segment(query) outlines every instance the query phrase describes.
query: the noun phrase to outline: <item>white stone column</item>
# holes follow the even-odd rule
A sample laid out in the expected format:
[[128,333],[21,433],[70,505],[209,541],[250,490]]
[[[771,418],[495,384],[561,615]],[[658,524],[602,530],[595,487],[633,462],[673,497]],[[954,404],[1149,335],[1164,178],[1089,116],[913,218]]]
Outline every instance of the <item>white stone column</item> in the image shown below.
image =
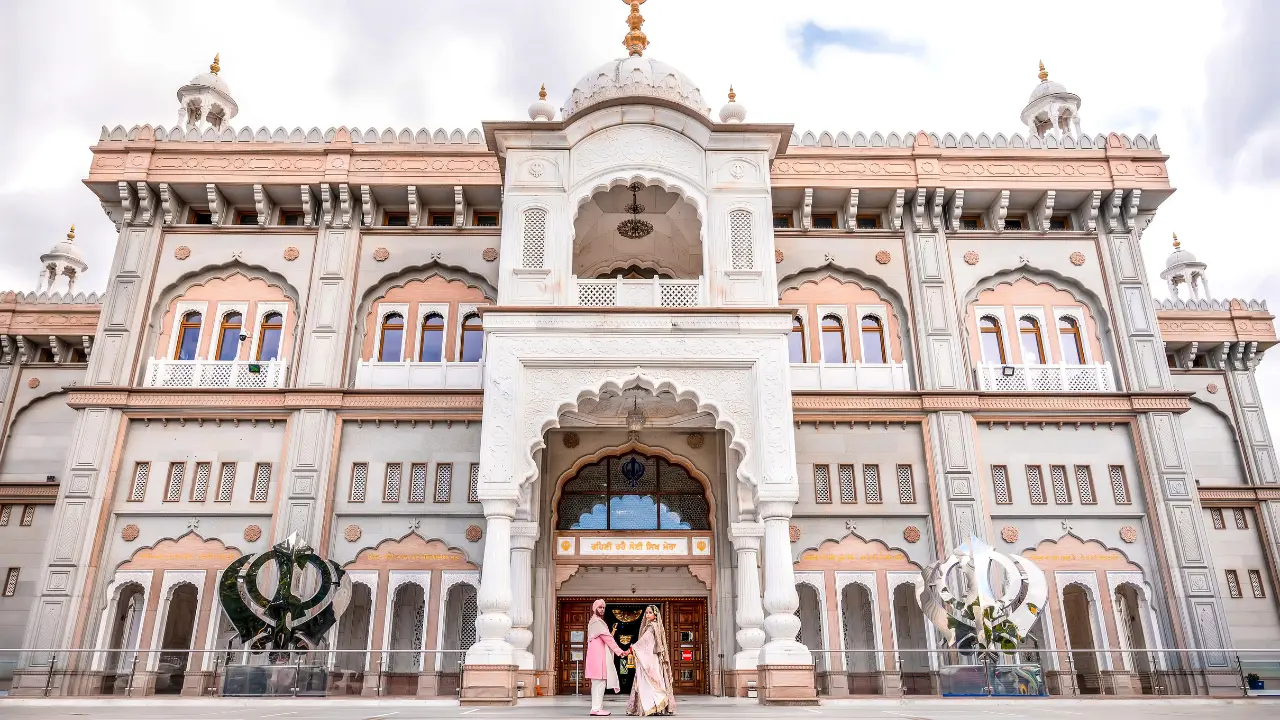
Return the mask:
[[760,502],[759,513],[764,525],[764,555],[765,571],[764,608],[768,614],[763,624],[769,641],[760,649],[759,665],[813,665],[811,651],[795,639],[802,621],[794,615],[800,604],[795,586],[792,551],[789,533],[789,524],[793,503],[786,501]]
[[532,599],[532,557],[538,534],[537,522],[525,521],[514,521],[511,528],[511,540],[512,546],[510,558],[511,587],[512,599],[510,612],[511,620],[511,629],[505,637],[513,648],[513,659],[520,670],[534,670],[534,656],[528,649],[533,639],[531,625],[533,620]]
[[509,611],[512,597],[511,580],[511,529],[517,503],[514,499],[491,499],[483,501],[486,518],[485,547],[480,587],[477,598],[479,614],[477,621],[477,641],[466,653],[465,665],[514,665],[513,649],[506,637],[513,624]]
[[734,523],[731,528],[731,536],[736,552],[735,590],[737,631],[736,637],[740,650],[734,655],[732,669],[737,670],[755,670],[758,664],[760,649],[767,639],[763,627],[765,617],[761,597],[759,565],[759,548],[765,530],[759,523]]

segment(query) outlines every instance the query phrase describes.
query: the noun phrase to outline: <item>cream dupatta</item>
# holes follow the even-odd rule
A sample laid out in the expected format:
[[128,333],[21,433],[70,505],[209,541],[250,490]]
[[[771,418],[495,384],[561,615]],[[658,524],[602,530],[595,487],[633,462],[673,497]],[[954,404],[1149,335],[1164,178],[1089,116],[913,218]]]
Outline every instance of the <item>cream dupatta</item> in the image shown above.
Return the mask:
[[636,669],[627,711],[628,715],[675,714],[675,700],[673,696],[673,677],[665,626],[658,608],[651,605],[646,612],[653,612],[653,619],[643,621],[638,638],[631,646]]

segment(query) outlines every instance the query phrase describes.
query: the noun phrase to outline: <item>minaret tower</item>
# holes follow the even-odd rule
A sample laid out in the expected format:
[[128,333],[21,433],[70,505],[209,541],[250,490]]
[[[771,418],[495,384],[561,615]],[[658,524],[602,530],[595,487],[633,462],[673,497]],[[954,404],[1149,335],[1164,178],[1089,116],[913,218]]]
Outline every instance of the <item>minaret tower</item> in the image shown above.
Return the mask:
[[46,253],[40,256],[41,268],[35,292],[54,292],[59,278],[64,276],[67,280],[66,293],[70,294],[74,290],[74,286],[79,275],[87,271],[87,266],[78,247],[74,245],[75,226],[71,225],[64,241],[58,242]]
[[231,95],[229,85],[219,76],[220,68],[220,55],[215,55],[208,72],[197,75],[188,83],[180,88],[177,93],[179,104],[179,122],[184,129],[202,131],[209,128],[220,131],[238,112],[238,106]]
[[1081,101],[1079,96],[1068,91],[1061,83],[1049,80],[1049,75],[1041,60],[1038,75],[1040,82],[1030,95],[1028,102],[1021,114],[1021,120],[1027,127],[1030,134],[1043,139],[1046,134],[1051,132],[1060,137],[1070,136],[1077,139],[1080,135],[1079,112]]

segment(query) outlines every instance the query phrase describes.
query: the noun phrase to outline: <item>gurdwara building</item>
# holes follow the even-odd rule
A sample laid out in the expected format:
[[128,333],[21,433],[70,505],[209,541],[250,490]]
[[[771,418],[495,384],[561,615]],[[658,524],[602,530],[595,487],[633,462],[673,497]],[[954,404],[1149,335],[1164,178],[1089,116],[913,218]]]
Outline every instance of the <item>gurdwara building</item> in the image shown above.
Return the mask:
[[[348,571],[352,596],[323,644],[330,694],[449,696],[490,704],[575,691],[589,603],[607,597],[621,626],[648,603],[665,609],[678,691],[799,700],[821,695],[935,693],[940,657],[895,650],[939,648],[916,603],[913,579],[973,535],[1044,570],[1051,594],[1024,652],[1043,664],[1053,693],[1199,693],[1215,683],[1240,685],[1231,648],[1279,648],[1280,471],[1253,373],[1277,334],[1265,303],[1211,296],[1206,265],[1175,243],[1156,299],[1143,260],[1142,233],[1173,192],[1157,137],[1082,131],[1081,99],[1041,70],[1014,133],[812,132],[752,120],[733,92],[719,109],[689,76],[649,55],[634,5],[624,55],[584,74],[557,110],[541,91],[526,120],[487,121],[477,130],[235,128],[238,107],[218,63],[178,89],[178,123],[102,129],[85,182],[119,232],[102,295],[73,289],[87,270],[73,233],[41,257],[37,289],[0,295],[3,446],[0,450],[0,666],[15,695],[210,693],[230,663],[248,661],[216,596],[221,571],[240,554],[263,552],[293,534]],[[1185,688],[1158,672],[1184,670]]]

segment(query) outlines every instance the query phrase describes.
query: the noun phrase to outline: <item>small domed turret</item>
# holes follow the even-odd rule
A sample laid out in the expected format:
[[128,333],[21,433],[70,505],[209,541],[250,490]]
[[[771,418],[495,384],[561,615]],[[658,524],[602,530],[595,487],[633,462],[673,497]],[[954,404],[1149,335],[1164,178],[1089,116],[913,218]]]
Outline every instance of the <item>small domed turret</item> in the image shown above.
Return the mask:
[[75,233],[75,226],[71,225],[64,241],[57,242],[48,252],[40,256],[41,270],[35,292],[53,292],[59,277],[67,277],[67,293],[72,292],[77,278],[88,269],[81,252],[74,243]]
[[530,119],[534,121],[550,121],[554,119],[555,113],[555,109],[553,105],[546,100],[547,96],[547,91],[543,83],[538,95],[538,100],[531,104],[528,110]]
[[1063,84],[1051,80],[1041,61],[1039,75],[1040,82],[1032,92],[1026,106],[1022,112],[1021,119],[1031,134],[1042,139],[1049,131],[1061,136],[1079,137],[1080,132],[1078,112],[1081,104],[1080,97],[1068,91]]
[[736,102],[736,95],[731,84],[728,94],[728,101],[719,111],[719,116],[722,123],[740,123],[744,121],[746,116],[747,110],[744,105]]
[[219,130],[238,114],[238,106],[232,97],[227,83],[219,77],[220,67],[220,55],[216,55],[207,72],[199,74],[178,90],[177,97],[179,104],[179,121],[186,130],[203,130],[210,127]]
[[1182,248],[1175,232],[1173,238],[1174,251],[1167,257],[1165,270],[1159,276],[1166,281],[1170,295],[1174,299],[1180,299],[1180,287],[1185,284],[1189,287],[1189,299],[1194,300],[1211,299],[1207,279],[1207,264],[1197,260],[1195,255]]

